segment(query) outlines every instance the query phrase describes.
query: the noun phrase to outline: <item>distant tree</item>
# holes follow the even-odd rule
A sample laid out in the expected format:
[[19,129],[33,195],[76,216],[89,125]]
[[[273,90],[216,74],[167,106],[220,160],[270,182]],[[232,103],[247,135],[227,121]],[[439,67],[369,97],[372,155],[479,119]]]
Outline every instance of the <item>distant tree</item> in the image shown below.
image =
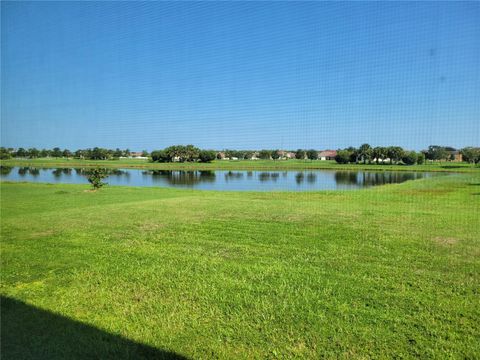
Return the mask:
[[418,160],[418,154],[414,151],[409,151],[411,152],[406,152],[403,154],[402,161],[407,165],[414,165]]
[[280,157],[280,150],[275,150],[271,152],[271,156],[273,160],[278,160]]
[[70,150],[66,149],[64,149],[62,153],[62,156],[66,158],[68,158],[72,157],[72,152]]
[[267,160],[271,158],[271,151],[269,150],[261,150],[259,153],[259,158],[262,159]]
[[370,163],[372,156],[372,147],[368,144],[362,144],[359,149],[359,153],[358,154],[359,156],[363,161],[365,165],[367,161],[367,159]]
[[311,149],[307,151],[306,150],[306,155],[308,159],[313,160],[317,160],[318,158],[318,151],[314,150],[315,149]]
[[11,154],[9,150],[4,147],[0,147],[0,159],[4,160],[7,159],[11,158]]
[[94,190],[98,190],[99,189],[105,185],[107,185],[108,184],[102,181],[102,180],[108,177],[107,171],[105,169],[95,168],[90,171],[87,178],[90,183],[91,183]]
[[430,145],[426,153],[426,157],[428,160],[437,161],[445,160],[449,158],[450,153],[445,147],[436,145]]
[[359,157],[359,151],[357,148],[353,147],[349,147],[344,150],[348,151],[350,153],[350,157],[349,162],[352,163],[358,163]]
[[107,149],[95,147],[90,151],[88,152],[89,156],[90,159],[95,160],[105,160],[109,158],[110,156],[109,152]]
[[27,152],[27,156],[30,158],[38,158],[40,154],[40,151],[38,149],[34,148],[29,148]]
[[424,164],[425,162],[425,154],[423,152],[419,152],[417,155],[417,164],[420,165]]
[[153,162],[170,162],[171,160],[171,159],[165,150],[153,150],[151,154],[151,158]]
[[49,157],[51,154],[51,150],[46,149],[42,149],[39,156],[43,158]]
[[149,152],[147,150],[143,150],[142,152],[142,156],[145,157],[149,157]]
[[116,148],[114,152],[113,153],[113,157],[115,158],[119,158],[124,156],[124,150],[123,152],[120,148]]
[[15,154],[16,157],[25,157],[27,156],[27,152],[24,148],[20,147],[21,148],[18,148]]
[[378,165],[381,159],[383,163],[383,161],[387,156],[386,153],[386,148],[382,147],[376,147],[372,149],[372,155],[375,160]]
[[164,150],[168,157],[170,162],[171,161],[188,162],[197,160],[199,156],[200,149],[192,145],[175,145],[166,148]]
[[212,150],[200,150],[199,155],[199,161],[203,163],[208,163],[216,159],[216,152]]
[[295,158],[298,159],[302,160],[305,159],[306,155],[306,151],[301,149],[298,149],[295,154]]
[[480,148],[470,147],[466,147],[461,150],[463,161],[470,163],[474,163],[475,164],[480,163]]
[[56,147],[52,149],[52,155],[51,153],[52,157],[53,157],[57,158],[62,157],[62,152],[60,148],[58,147]]
[[403,156],[404,152],[403,148],[402,148],[398,146],[391,146],[387,148],[387,155],[390,159],[390,164],[396,163],[400,161]]
[[247,160],[252,158],[254,154],[254,151],[245,151],[243,155],[243,159]]
[[80,149],[79,149],[74,152],[74,157],[78,159],[81,159],[85,158],[85,151]]
[[351,152],[347,150],[338,150],[336,156],[335,155],[335,160],[336,162],[341,164],[345,164],[349,163],[351,155]]

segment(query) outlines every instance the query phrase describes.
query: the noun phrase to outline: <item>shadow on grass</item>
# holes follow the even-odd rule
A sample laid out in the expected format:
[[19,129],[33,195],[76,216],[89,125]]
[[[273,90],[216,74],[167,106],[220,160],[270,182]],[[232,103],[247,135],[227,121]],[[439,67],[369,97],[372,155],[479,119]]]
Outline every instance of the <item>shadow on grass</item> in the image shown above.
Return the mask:
[[1,360],[18,359],[148,359],[188,359],[180,355],[174,353],[153,348],[103,331],[88,325],[45,311],[11,298],[1,296]]

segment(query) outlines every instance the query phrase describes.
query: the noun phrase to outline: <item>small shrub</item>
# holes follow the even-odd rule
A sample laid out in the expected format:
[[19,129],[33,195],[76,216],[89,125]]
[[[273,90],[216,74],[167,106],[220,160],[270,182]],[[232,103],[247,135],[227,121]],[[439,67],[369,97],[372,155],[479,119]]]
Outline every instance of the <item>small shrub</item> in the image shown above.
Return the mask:
[[104,169],[97,168],[90,171],[87,178],[90,183],[91,183],[94,190],[98,190],[99,189],[105,185],[107,185],[107,183],[102,181],[104,179],[108,177],[107,171]]

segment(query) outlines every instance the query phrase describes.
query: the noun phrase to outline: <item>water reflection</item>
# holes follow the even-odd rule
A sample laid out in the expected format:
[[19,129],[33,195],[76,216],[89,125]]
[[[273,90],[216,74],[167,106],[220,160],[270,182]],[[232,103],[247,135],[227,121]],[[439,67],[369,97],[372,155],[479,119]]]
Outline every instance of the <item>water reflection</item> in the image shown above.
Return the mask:
[[357,176],[357,172],[345,171],[338,171],[336,172],[335,173],[335,180],[337,184],[341,185],[346,185],[357,184],[358,179]]
[[258,176],[258,178],[261,182],[270,181],[276,182],[279,179],[280,175],[278,172],[260,172]]
[[[333,171],[329,170],[289,171],[211,171],[156,170],[116,169],[108,168],[104,169],[109,176],[106,180],[110,185],[185,187],[210,190],[238,190],[261,191],[279,191],[283,190],[300,191],[330,190],[341,189],[354,189],[378,185],[397,183],[434,176],[432,173],[404,172]],[[93,168],[57,168],[11,167],[1,166],[0,177],[5,180],[59,183],[77,183],[88,184],[87,177]]]
[[5,176],[10,174],[10,173],[13,169],[13,167],[9,166],[0,165],[0,175],[4,175]]
[[215,173],[212,171],[180,171],[158,170],[150,170],[148,171],[143,171],[142,174],[144,176],[151,176],[153,181],[153,182],[162,184],[165,180],[169,185],[185,185],[189,186],[197,184],[201,182],[207,182],[211,183],[215,182]]
[[304,176],[303,172],[298,172],[295,176],[295,178],[296,184],[300,185],[304,180]]

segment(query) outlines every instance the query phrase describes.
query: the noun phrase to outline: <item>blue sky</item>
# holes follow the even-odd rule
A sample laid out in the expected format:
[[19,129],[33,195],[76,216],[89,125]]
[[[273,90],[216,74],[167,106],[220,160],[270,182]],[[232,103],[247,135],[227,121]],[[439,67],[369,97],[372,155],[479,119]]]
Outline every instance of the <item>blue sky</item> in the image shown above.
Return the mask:
[[480,144],[480,2],[83,2],[1,2],[1,8],[1,142],[3,146],[82,148],[97,146],[152,150],[170,145],[191,143],[204,148],[318,148],[338,148],[367,142],[373,145],[397,145],[419,150],[433,143],[458,147]]

